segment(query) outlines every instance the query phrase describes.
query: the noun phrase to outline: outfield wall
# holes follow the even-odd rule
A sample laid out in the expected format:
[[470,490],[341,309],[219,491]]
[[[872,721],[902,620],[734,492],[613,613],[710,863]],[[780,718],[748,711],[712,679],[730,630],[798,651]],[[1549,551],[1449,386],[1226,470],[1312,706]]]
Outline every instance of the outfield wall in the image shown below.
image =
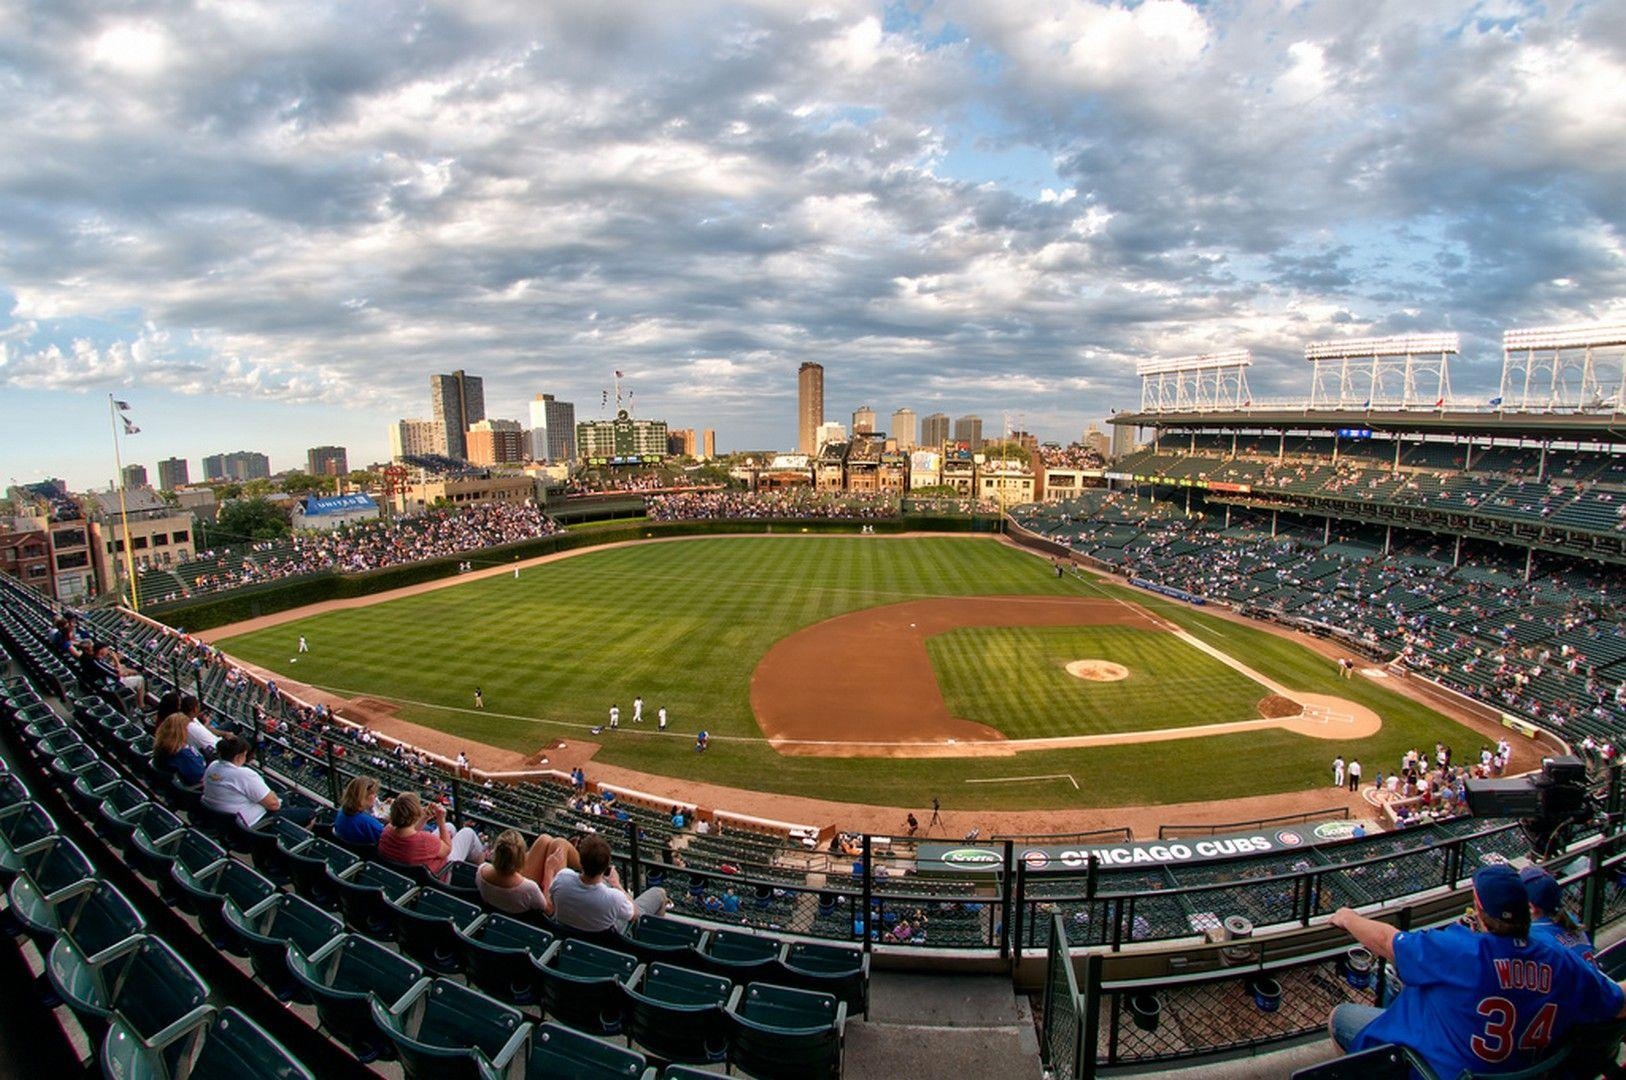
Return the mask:
[[487,566],[621,542],[670,537],[783,533],[853,534],[866,525],[879,534],[900,534],[914,532],[997,533],[998,518],[912,515],[886,519],[825,519],[713,520],[670,522],[638,521],[580,532],[569,532],[407,564],[357,573],[322,572],[146,607],[145,613],[159,621],[191,631],[207,629],[323,602],[369,595],[458,575],[460,565],[472,556]]

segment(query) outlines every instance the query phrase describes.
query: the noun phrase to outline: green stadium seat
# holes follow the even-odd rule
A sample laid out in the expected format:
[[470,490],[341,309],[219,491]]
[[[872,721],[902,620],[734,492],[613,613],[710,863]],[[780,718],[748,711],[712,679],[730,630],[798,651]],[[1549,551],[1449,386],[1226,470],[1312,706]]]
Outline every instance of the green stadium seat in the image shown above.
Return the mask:
[[334,879],[363,860],[338,844],[318,838],[302,844],[295,850],[284,851],[293,888],[303,897],[325,910],[335,912],[340,910],[341,889]]
[[291,879],[291,870],[287,855],[313,840],[313,834],[303,827],[273,814],[263,821],[256,829],[239,830],[246,839],[250,858],[255,868],[268,879],[279,885],[288,884]]
[[47,845],[58,830],[55,821],[38,803],[29,802],[10,808],[0,819],[0,881],[10,882],[21,871],[26,853]]
[[136,806],[123,809],[105,803],[99,810],[102,821],[101,831],[111,844],[124,848],[126,859],[134,866],[129,850],[135,832],[138,828],[147,830],[149,838],[155,837],[162,838],[184,828],[184,823],[166,807],[156,802],[144,802]]
[[478,1080],[483,1075],[504,1075],[512,1063],[524,1059],[532,1027],[517,1010],[447,978],[421,982],[389,1008],[374,999],[371,1007],[374,1021],[396,1045],[403,1072],[409,1080]]
[[132,790],[139,791],[123,780],[120,773],[105,761],[98,760],[76,774],[67,790],[70,800],[81,815],[89,817],[95,813],[101,792],[105,792],[122,782]]
[[[146,792],[133,783],[120,779],[89,795],[92,801],[80,807],[82,815],[99,835],[117,844],[122,844],[126,833],[112,830],[110,823],[114,815],[131,813],[143,806],[150,805]],[[79,789],[85,778],[81,777],[75,781],[75,790]]]
[[540,961],[534,961],[541,976],[544,1009],[547,1014],[574,1028],[594,1034],[611,1035],[621,1033],[625,1003],[620,989],[636,972],[638,965],[635,957],[580,940],[565,939],[554,943]]
[[426,979],[423,969],[411,960],[360,934],[347,934],[331,941],[307,957],[291,946],[287,953],[288,967],[315,1004],[322,1029],[351,1049],[363,1063],[395,1055],[394,1042],[375,1024],[370,1003],[375,1000],[386,1007],[393,1004]]
[[8,771],[0,779],[0,815],[12,807],[28,802],[31,798],[30,792],[20,777]]
[[235,901],[240,909],[249,909],[277,892],[275,885],[244,863],[227,857],[195,873],[179,862],[171,869],[172,878],[178,887],[181,906],[196,916],[203,931],[216,946],[240,955],[248,955],[247,947],[226,922],[222,908],[228,899]]
[[395,917],[399,944],[403,952],[433,972],[444,975],[461,973],[464,965],[464,952],[458,931],[473,925],[483,914],[478,906],[436,889],[420,887],[395,900],[385,898]]
[[839,1078],[842,1071],[846,1006],[832,995],[758,983],[735,988],[726,1009],[731,1021],[729,1063],[759,1080],[818,1077]]
[[430,883],[435,887],[447,892],[458,898],[477,904],[481,902],[477,883],[478,865],[464,861],[448,863],[443,878]]
[[308,1001],[288,966],[288,947],[293,946],[307,957],[346,931],[340,920],[297,895],[276,892],[245,911],[235,900],[227,899],[223,907],[223,921],[241,943],[249,958],[256,977],[282,1002],[297,999]]
[[857,948],[790,941],[780,959],[781,970],[773,981],[783,985],[833,994],[848,1005],[849,1012],[860,1011],[867,1020],[869,1013],[869,956]]
[[726,1061],[730,1029],[726,1009],[733,986],[725,976],[688,970],[662,960],[640,967],[623,991],[628,1002],[627,1033],[631,1042],[662,1061],[709,1064]]
[[529,923],[499,913],[487,913],[466,928],[458,928],[457,933],[463,952],[466,975],[470,984],[506,1004],[523,1009],[536,1005],[540,1000],[540,976],[532,959],[540,960],[555,942],[554,935]]
[[96,1044],[102,1039],[115,1015],[123,1020],[132,1038],[146,1051],[160,1055],[167,1067],[174,1069],[189,1052],[192,1043],[210,1019],[209,988],[175,952],[159,938],[142,935],[107,951],[95,964],[86,959],[66,936],[58,939],[48,955],[47,974],[54,990]]
[[640,918],[630,923],[620,934],[620,950],[632,954],[645,963],[662,960],[681,964],[695,952],[703,948],[706,929],[698,925],[671,918]]
[[755,980],[767,979],[778,973],[783,942],[776,937],[751,934],[732,930],[717,929],[709,933],[702,947],[695,951],[689,966],[723,975],[740,984]]
[[101,763],[99,754],[87,744],[80,743],[64,749],[49,760],[49,767],[59,785],[65,788],[71,787],[73,780],[81,774],[90,770]]
[[15,880],[8,891],[11,912],[42,953],[46,953],[57,938],[66,935],[73,940],[80,954],[93,964],[111,948],[145,932],[145,920],[113,885],[101,879],[91,878],[72,883],[51,895],[41,892],[30,876],[24,873]]
[[1411,1080],[1412,1068],[1406,1054],[1400,1047],[1387,1044],[1295,1071],[1290,1080]]
[[148,1051],[120,1017],[114,1020],[102,1045],[101,1059],[104,1076],[127,1080],[304,1080],[315,1080],[315,1074],[262,1028],[236,1008],[228,1008],[217,1014],[203,1033],[201,1046],[187,1068],[170,1070],[162,1055]]
[[[524,1061],[523,1077],[527,1080],[554,1080],[559,1077],[574,1080],[656,1080],[656,1069],[648,1065],[643,1054],[549,1021],[535,1027],[532,1033],[529,1052]],[[497,1080],[498,1073],[483,1073],[487,1080]]]
[[19,856],[19,878],[25,876],[29,878],[36,892],[47,899],[65,892],[70,887],[96,878],[95,868],[77,846],[65,837],[60,835],[48,838],[46,842],[30,846],[29,850]]
[[397,933],[395,911],[388,901],[402,899],[414,886],[410,880],[372,861],[360,861],[341,874],[331,877],[339,892],[340,903],[347,923],[355,930],[380,940],[394,941]]

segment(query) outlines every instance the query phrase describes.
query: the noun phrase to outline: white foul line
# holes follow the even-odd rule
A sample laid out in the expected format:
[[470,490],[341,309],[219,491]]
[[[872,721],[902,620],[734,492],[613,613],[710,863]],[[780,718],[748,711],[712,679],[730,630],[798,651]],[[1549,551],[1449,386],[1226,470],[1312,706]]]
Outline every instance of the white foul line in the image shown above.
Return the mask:
[[1034,781],[1056,779],[1067,779],[1075,789],[1079,790],[1079,785],[1073,775],[1069,774],[1053,774],[997,778],[966,779],[964,783],[973,784]]

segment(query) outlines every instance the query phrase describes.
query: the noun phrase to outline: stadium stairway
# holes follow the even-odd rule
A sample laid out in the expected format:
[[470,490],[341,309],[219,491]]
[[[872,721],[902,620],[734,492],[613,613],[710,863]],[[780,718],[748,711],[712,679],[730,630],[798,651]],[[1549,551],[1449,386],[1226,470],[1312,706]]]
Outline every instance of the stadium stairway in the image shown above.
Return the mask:
[[844,1077],[848,1080],[940,1080],[945,1077],[997,1077],[1014,1080],[1044,1076],[1032,1011],[1026,998],[1014,994],[1009,976],[954,976],[876,971],[871,982],[871,1016],[868,1022],[848,1020]]

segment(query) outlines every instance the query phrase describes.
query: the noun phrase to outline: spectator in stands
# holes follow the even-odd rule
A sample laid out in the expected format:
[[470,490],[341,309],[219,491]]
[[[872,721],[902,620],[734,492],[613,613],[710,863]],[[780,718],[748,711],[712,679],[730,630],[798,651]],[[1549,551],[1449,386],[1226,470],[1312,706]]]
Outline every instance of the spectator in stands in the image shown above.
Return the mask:
[[187,785],[201,784],[207,765],[205,759],[198,751],[187,743],[187,716],[180,712],[173,712],[160,723],[155,731],[152,761],[157,768],[173,772]]
[[71,614],[65,614],[54,619],[54,628],[49,640],[49,648],[65,662],[72,663],[78,660],[86,645],[78,636],[76,618]]
[[1563,903],[1562,886],[1550,872],[1538,866],[1528,866],[1520,872],[1531,908],[1530,938],[1570,950],[1589,963],[1595,962],[1594,944],[1583,928],[1577,924]]
[[575,847],[567,840],[542,834],[528,849],[521,834],[515,830],[506,830],[497,837],[488,859],[479,869],[476,880],[481,899],[490,906],[509,914],[520,915],[530,911],[541,911],[551,916],[554,911],[549,889],[554,878],[560,870],[568,868],[579,873],[582,865]]
[[225,733],[216,728],[205,720],[202,714],[202,705],[194,695],[181,695],[178,710],[188,717],[187,734],[188,744],[206,756],[215,755],[220,737]]
[[611,851],[608,843],[599,834],[587,834],[578,845],[581,867],[579,871],[568,867],[560,869],[551,881],[550,898],[554,906],[554,918],[567,928],[590,933],[625,927],[639,917],[663,915],[667,908],[667,896],[664,888],[654,887],[635,898],[623,887],[611,862]]
[[247,765],[252,751],[247,742],[233,734],[222,738],[217,745],[217,757],[204,772],[202,802],[205,807],[220,813],[233,814],[245,828],[254,828],[269,814],[277,814],[299,825],[308,825],[314,817],[315,808],[311,806],[284,806],[283,800],[269,787],[259,773]]
[[405,792],[396,797],[391,806],[389,822],[377,842],[381,857],[403,864],[422,865],[438,878],[450,861],[478,862],[484,860],[485,852],[477,831],[467,826],[454,832],[447,820],[444,804],[433,802],[426,808],[417,793]]
[[1330,920],[1375,955],[1392,962],[1405,988],[1387,1009],[1345,1003],[1332,1010],[1329,1027],[1339,1048],[1352,1053],[1389,1043],[1406,1046],[1420,1054],[1437,1076],[1455,1076],[1464,1071],[1513,1071],[1535,1064],[1574,1026],[1626,1016],[1626,992],[1572,952],[1529,937],[1530,912],[1524,884],[1510,866],[1499,864],[1480,869],[1473,878],[1475,928],[1461,923],[1437,929],[1405,932],[1341,907]]
[[360,847],[376,847],[385,825],[374,812],[379,790],[378,780],[370,776],[357,776],[348,783],[341,796],[339,808],[333,821],[332,830],[335,838],[349,845]]

